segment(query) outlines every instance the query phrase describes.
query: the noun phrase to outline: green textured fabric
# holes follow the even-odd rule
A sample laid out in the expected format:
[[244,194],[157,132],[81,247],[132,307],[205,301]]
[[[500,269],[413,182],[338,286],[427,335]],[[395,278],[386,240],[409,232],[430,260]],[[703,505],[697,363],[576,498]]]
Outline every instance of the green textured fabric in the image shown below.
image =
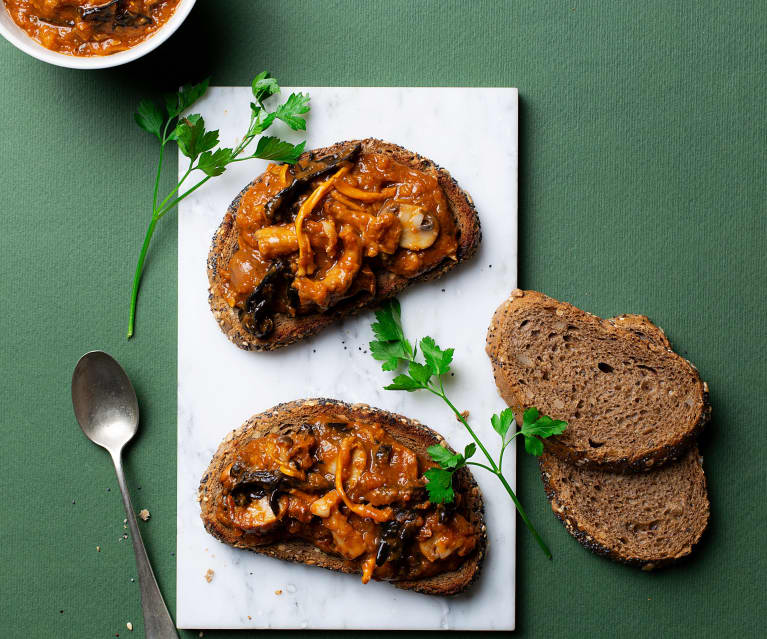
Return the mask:
[[[725,3],[625,2],[270,2],[201,0],[182,29],[156,52],[128,67],[84,73],[44,65],[0,41],[2,143],[0,324],[2,493],[0,516],[0,637],[141,637],[143,630],[132,549],[124,534],[122,506],[108,456],[83,439],[72,414],[69,391],[71,370],[82,352],[101,347],[120,359],[133,379],[141,402],[142,430],[125,459],[135,507],[150,509],[152,519],[140,527],[170,609],[175,609],[176,222],[172,216],[159,225],[144,280],[135,339],[125,341],[130,279],[146,224],[157,150],[154,139],[135,128],[131,113],[140,98],[211,73],[217,85],[247,84],[254,73],[267,67],[286,85],[417,85],[514,86],[520,89],[520,282],[601,315],[644,312],[665,329],[677,349],[693,361],[710,384],[714,415],[703,444],[712,505],[711,528],[692,562],[650,575],[592,556],[575,542],[552,516],[531,458],[520,456],[518,480],[522,499],[556,557],[548,564],[522,526],[518,536],[518,633],[523,636],[746,637],[763,633],[767,561],[764,542],[766,479],[764,460],[767,369],[765,362],[767,157],[767,7],[763,1]],[[241,637],[248,633],[205,632],[205,637]],[[162,184],[168,189],[176,161],[172,157]],[[471,113],[455,126],[471,126]]]

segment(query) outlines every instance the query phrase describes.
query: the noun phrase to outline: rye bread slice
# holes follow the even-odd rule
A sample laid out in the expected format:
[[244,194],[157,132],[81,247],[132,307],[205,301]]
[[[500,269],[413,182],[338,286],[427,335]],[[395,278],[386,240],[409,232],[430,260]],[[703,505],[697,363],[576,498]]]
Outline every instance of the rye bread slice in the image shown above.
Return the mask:
[[693,445],[681,459],[647,473],[617,473],[579,468],[560,459],[546,451],[539,459],[542,481],[553,511],[570,533],[587,549],[620,562],[650,570],[671,564],[689,555],[701,538],[709,520],[709,504],[706,488],[706,481],[697,447]]
[[219,266],[227,264],[238,248],[235,222],[241,198],[248,189],[263,176],[258,177],[246,186],[232,202],[213,238],[207,262],[209,285],[209,303],[214,316],[224,334],[236,345],[245,350],[272,350],[283,347],[315,334],[334,322],[367,308],[376,307],[386,300],[395,296],[412,283],[438,278],[475,254],[481,239],[480,222],[472,198],[462,189],[447,171],[428,159],[395,144],[372,138],[340,142],[331,146],[305,152],[300,159],[306,159],[311,153],[320,156],[334,153],[351,144],[360,143],[361,151],[386,154],[401,163],[435,176],[444,192],[456,224],[458,246],[455,260],[448,257],[417,277],[407,278],[385,271],[376,272],[376,296],[356,296],[341,302],[326,311],[294,317],[278,314],[274,319],[274,330],[268,338],[260,340],[242,326],[238,310],[229,306],[226,300],[218,293],[220,281]]
[[677,458],[687,450],[710,416],[707,387],[691,364],[671,350],[665,337],[660,341],[651,337],[655,328],[644,316],[621,316],[612,320],[605,320],[534,291],[515,291],[495,312],[488,333],[486,350],[491,360],[496,383],[501,395],[519,416],[526,407],[535,406],[543,413],[569,422],[564,434],[545,440],[547,450],[561,459],[585,467],[614,471],[651,469]]
[[[351,561],[321,551],[308,542],[296,539],[276,542],[266,546],[248,546],[235,529],[218,520],[215,515],[216,505],[222,496],[223,489],[219,479],[224,468],[233,462],[238,449],[249,441],[271,433],[288,431],[330,410],[341,420],[371,421],[381,425],[395,440],[414,451],[424,461],[430,459],[426,450],[430,445],[441,444],[451,448],[438,433],[414,420],[362,404],[351,405],[334,399],[316,398],[283,403],[250,418],[238,429],[231,432],[220,445],[201,479],[199,494],[202,520],[207,531],[223,543],[279,559],[316,566],[350,574],[361,574],[360,560]],[[459,511],[478,532],[478,545],[457,570],[418,580],[391,581],[399,588],[435,595],[454,595],[468,588],[479,576],[487,545],[487,536],[482,495],[476,482],[468,468],[462,468],[454,476],[454,491],[464,497]]]

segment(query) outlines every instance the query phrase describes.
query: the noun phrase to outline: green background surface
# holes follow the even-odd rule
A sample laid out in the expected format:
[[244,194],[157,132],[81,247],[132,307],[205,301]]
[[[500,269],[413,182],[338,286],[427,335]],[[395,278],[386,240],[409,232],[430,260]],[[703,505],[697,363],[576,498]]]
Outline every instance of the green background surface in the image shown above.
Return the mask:
[[[0,41],[2,140],[0,205],[2,220],[0,452],[0,636],[4,637],[140,637],[143,630],[132,548],[123,536],[123,510],[109,458],[83,438],[72,415],[69,391],[71,370],[82,352],[101,347],[119,358],[134,381],[141,402],[142,428],[125,461],[135,506],[153,513],[140,527],[170,609],[175,610],[176,218],[160,223],[145,276],[135,339],[124,340],[131,273],[148,217],[157,146],[133,124],[132,112],[139,99],[211,73],[215,84],[244,84],[266,67],[285,85],[417,85],[516,86],[520,92],[519,282],[604,316],[637,311],[653,318],[710,383],[714,416],[703,442],[713,515],[709,532],[693,560],[672,570],[649,575],[593,556],[579,546],[552,516],[531,458],[520,456],[518,483],[523,502],[555,554],[547,563],[522,527],[517,540],[518,633],[523,636],[723,637],[764,635],[767,560],[765,556],[765,327],[767,271],[766,185],[767,11],[764,2],[679,3],[671,2],[273,2],[201,0],[178,34],[145,59],[121,68],[87,73],[46,66]],[[242,637],[250,633],[205,632],[206,637]],[[172,158],[163,183],[169,189],[176,161]],[[454,126],[471,127],[472,113]],[[466,149],[482,162],[480,149]]]

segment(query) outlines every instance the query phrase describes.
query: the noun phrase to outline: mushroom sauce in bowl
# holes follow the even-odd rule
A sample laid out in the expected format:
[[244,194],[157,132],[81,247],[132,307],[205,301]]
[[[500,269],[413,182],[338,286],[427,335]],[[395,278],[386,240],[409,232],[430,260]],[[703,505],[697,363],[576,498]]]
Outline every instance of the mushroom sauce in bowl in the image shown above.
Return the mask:
[[19,49],[39,59],[56,65],[77,68],[100,68],[119,65],[142,56],[158,46],[173,33],[190,12],[196,0],[2,0],[6,10],[0,9],[0,33]]

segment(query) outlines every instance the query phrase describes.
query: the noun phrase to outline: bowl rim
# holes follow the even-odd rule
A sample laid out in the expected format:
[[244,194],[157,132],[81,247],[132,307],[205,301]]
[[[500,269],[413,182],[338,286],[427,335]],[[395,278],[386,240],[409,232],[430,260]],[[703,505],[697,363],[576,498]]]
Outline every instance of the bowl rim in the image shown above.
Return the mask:
[[103,56],[76,56],[59,53],[46,48],[35,40],[16,24],[8,12],[4,1],[0,0],[0,11],[5,15],[0,18],[0,35],[19,50],[41,61],[57,66],[75,69],[103,69],[126,64],[144,56],[158,47],[170,37],[186,19],[197,0],[180,0],[175,11],[166,23],[147,39],[126,50]]

